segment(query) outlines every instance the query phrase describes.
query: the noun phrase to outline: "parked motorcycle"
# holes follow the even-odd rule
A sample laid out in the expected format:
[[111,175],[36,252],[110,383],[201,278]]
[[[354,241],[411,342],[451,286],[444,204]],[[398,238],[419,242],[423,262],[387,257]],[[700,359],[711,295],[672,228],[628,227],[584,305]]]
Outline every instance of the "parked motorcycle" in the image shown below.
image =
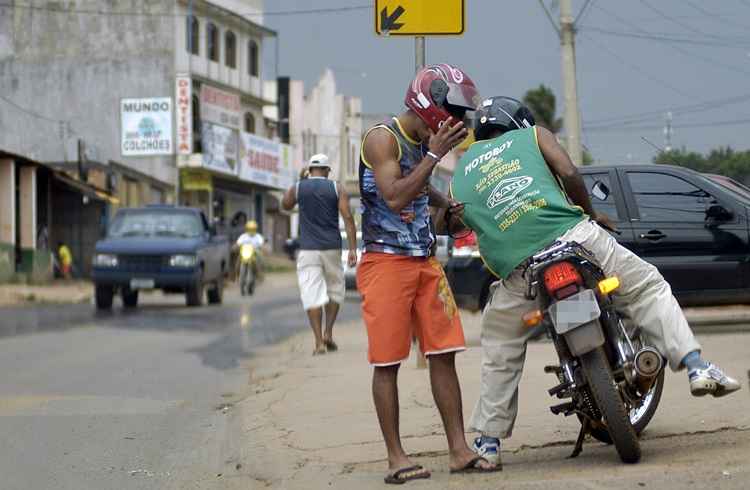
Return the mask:
[[257,277],[257,252],[254,246],[248,242],[240,246],[240,272],[239,276],[240,290],[242,296],[253,295]]
[[570,400],[551,407],[553,414],[577,415],[582,427],[571,458],[580,454],[587,433],[600,441],[614,445],[622,461],[626,463],[637,463],[641,456],[638,435],[645,429],[658,407],[664,384],[664,359],[656,349],[648,346],[638,326],[626,326],[622,316],[617,312],[609,295],[620,286],[617,277],[606,277],[594,256],[577,242],[557,242],[532,257],[527,265],[527,298],[537,300],[539,309],[525,314],[523,320],[527,327],[545,331],[554,343],[559,359],[559,365],[545,367],[545,372],[557,375],[559,384],[549,390],[550,396]]

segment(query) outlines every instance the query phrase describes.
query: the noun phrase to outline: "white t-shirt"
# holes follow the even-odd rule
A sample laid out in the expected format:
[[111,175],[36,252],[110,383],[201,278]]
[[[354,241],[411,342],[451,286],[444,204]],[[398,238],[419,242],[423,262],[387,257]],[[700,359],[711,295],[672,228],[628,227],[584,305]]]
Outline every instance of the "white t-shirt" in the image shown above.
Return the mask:
[[257,233],[251,236],[249,233],[243,233],[237,240],[236,245],[240,246],[247,243],[252,244],[259,251],[264,244],[264,239],[261,234]]

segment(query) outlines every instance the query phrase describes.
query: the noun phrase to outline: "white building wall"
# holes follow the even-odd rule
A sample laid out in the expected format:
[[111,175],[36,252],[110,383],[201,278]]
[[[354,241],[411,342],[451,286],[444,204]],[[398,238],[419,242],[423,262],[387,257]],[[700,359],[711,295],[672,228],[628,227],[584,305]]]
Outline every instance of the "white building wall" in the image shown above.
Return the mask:
[[[191,55],[187,49],[187,22],[188,6],[181,2],[177,9],[179,15],[175,17],[175,62],[176,72],[189,73],[218,82],[224,85],[252,95],[262,99],[263,93],[261,80],[263,76],[262,63],[263,39],[260,35],[245,28],[240,20],[232,16],[219,14],[219,10],[202,7],[200,2],[195,2],[193,15],[199,20],[199,55]],[[206,28],[209,22],[213,23],[219,30],[219,62],[212,61],[208,59]],[[236,51],[237,59],[236,68],[226,67],[225,58],[226,51],[225,34],[230,30],[235,34],[237,42]],[[258,77],[249,74],[249,40],[256,42],[258,46]],[[246,2],[223,0],[216,0],[211,2],[227,9],[231,5],[239,5],[231,8],[236,14],[254,12],[253,8],[243,4]],[[257,24],[262,23],[262,16],[247,15],[247,19]],[[262,5],[261,1],[257,1],[253,2]]]

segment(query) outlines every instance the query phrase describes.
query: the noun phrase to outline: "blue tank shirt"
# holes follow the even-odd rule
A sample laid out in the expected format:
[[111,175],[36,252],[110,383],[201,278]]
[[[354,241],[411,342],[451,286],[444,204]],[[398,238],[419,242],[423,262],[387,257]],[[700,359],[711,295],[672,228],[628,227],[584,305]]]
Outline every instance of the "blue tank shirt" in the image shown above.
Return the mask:
[[[430,250],[434,241],[428,202],[428,186],[410,203],[399,213],[393,212],[386,203],[377,187],[373,170],[364,157],[363,148],[360,155],[359,180],[362,208],[362,234],[365,252],[377,252],[409,256],[425,257],[430,255]],[[399,162],[403,176],[408,175],[424,157],[427,150],[420,143],[412,140],[403,130],[395,116],[392,120],[375,126],[367,131],[363,139],[362,148],[368,135],[373,129],[381,128],[390,132],[397,141],[399,149]]]
[[338,194],[335,182],[322,177],[310,177],[299,182],[296,189],[299,208],[299,214],[300,250],[329,250],[342,248],[341,234],[339,228]]

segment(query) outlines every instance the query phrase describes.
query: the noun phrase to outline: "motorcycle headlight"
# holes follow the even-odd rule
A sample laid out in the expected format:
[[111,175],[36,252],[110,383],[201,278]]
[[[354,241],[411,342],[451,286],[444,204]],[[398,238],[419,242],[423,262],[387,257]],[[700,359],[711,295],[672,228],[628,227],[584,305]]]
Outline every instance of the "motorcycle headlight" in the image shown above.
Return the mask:
[[170,257],[169,265],[172,267],[193,267],[197,264],[197,259],[195,255],[183,254],[175,255]]
[[251,246],[244,245],[241,247],[240,254],[242,259],[245,260],[251,260],[254,254],[254,248]]
[[118,259],[116,255],[110,254],[99,253],[94,255],[93,264],[96,267],[117,267],[118,263]]

